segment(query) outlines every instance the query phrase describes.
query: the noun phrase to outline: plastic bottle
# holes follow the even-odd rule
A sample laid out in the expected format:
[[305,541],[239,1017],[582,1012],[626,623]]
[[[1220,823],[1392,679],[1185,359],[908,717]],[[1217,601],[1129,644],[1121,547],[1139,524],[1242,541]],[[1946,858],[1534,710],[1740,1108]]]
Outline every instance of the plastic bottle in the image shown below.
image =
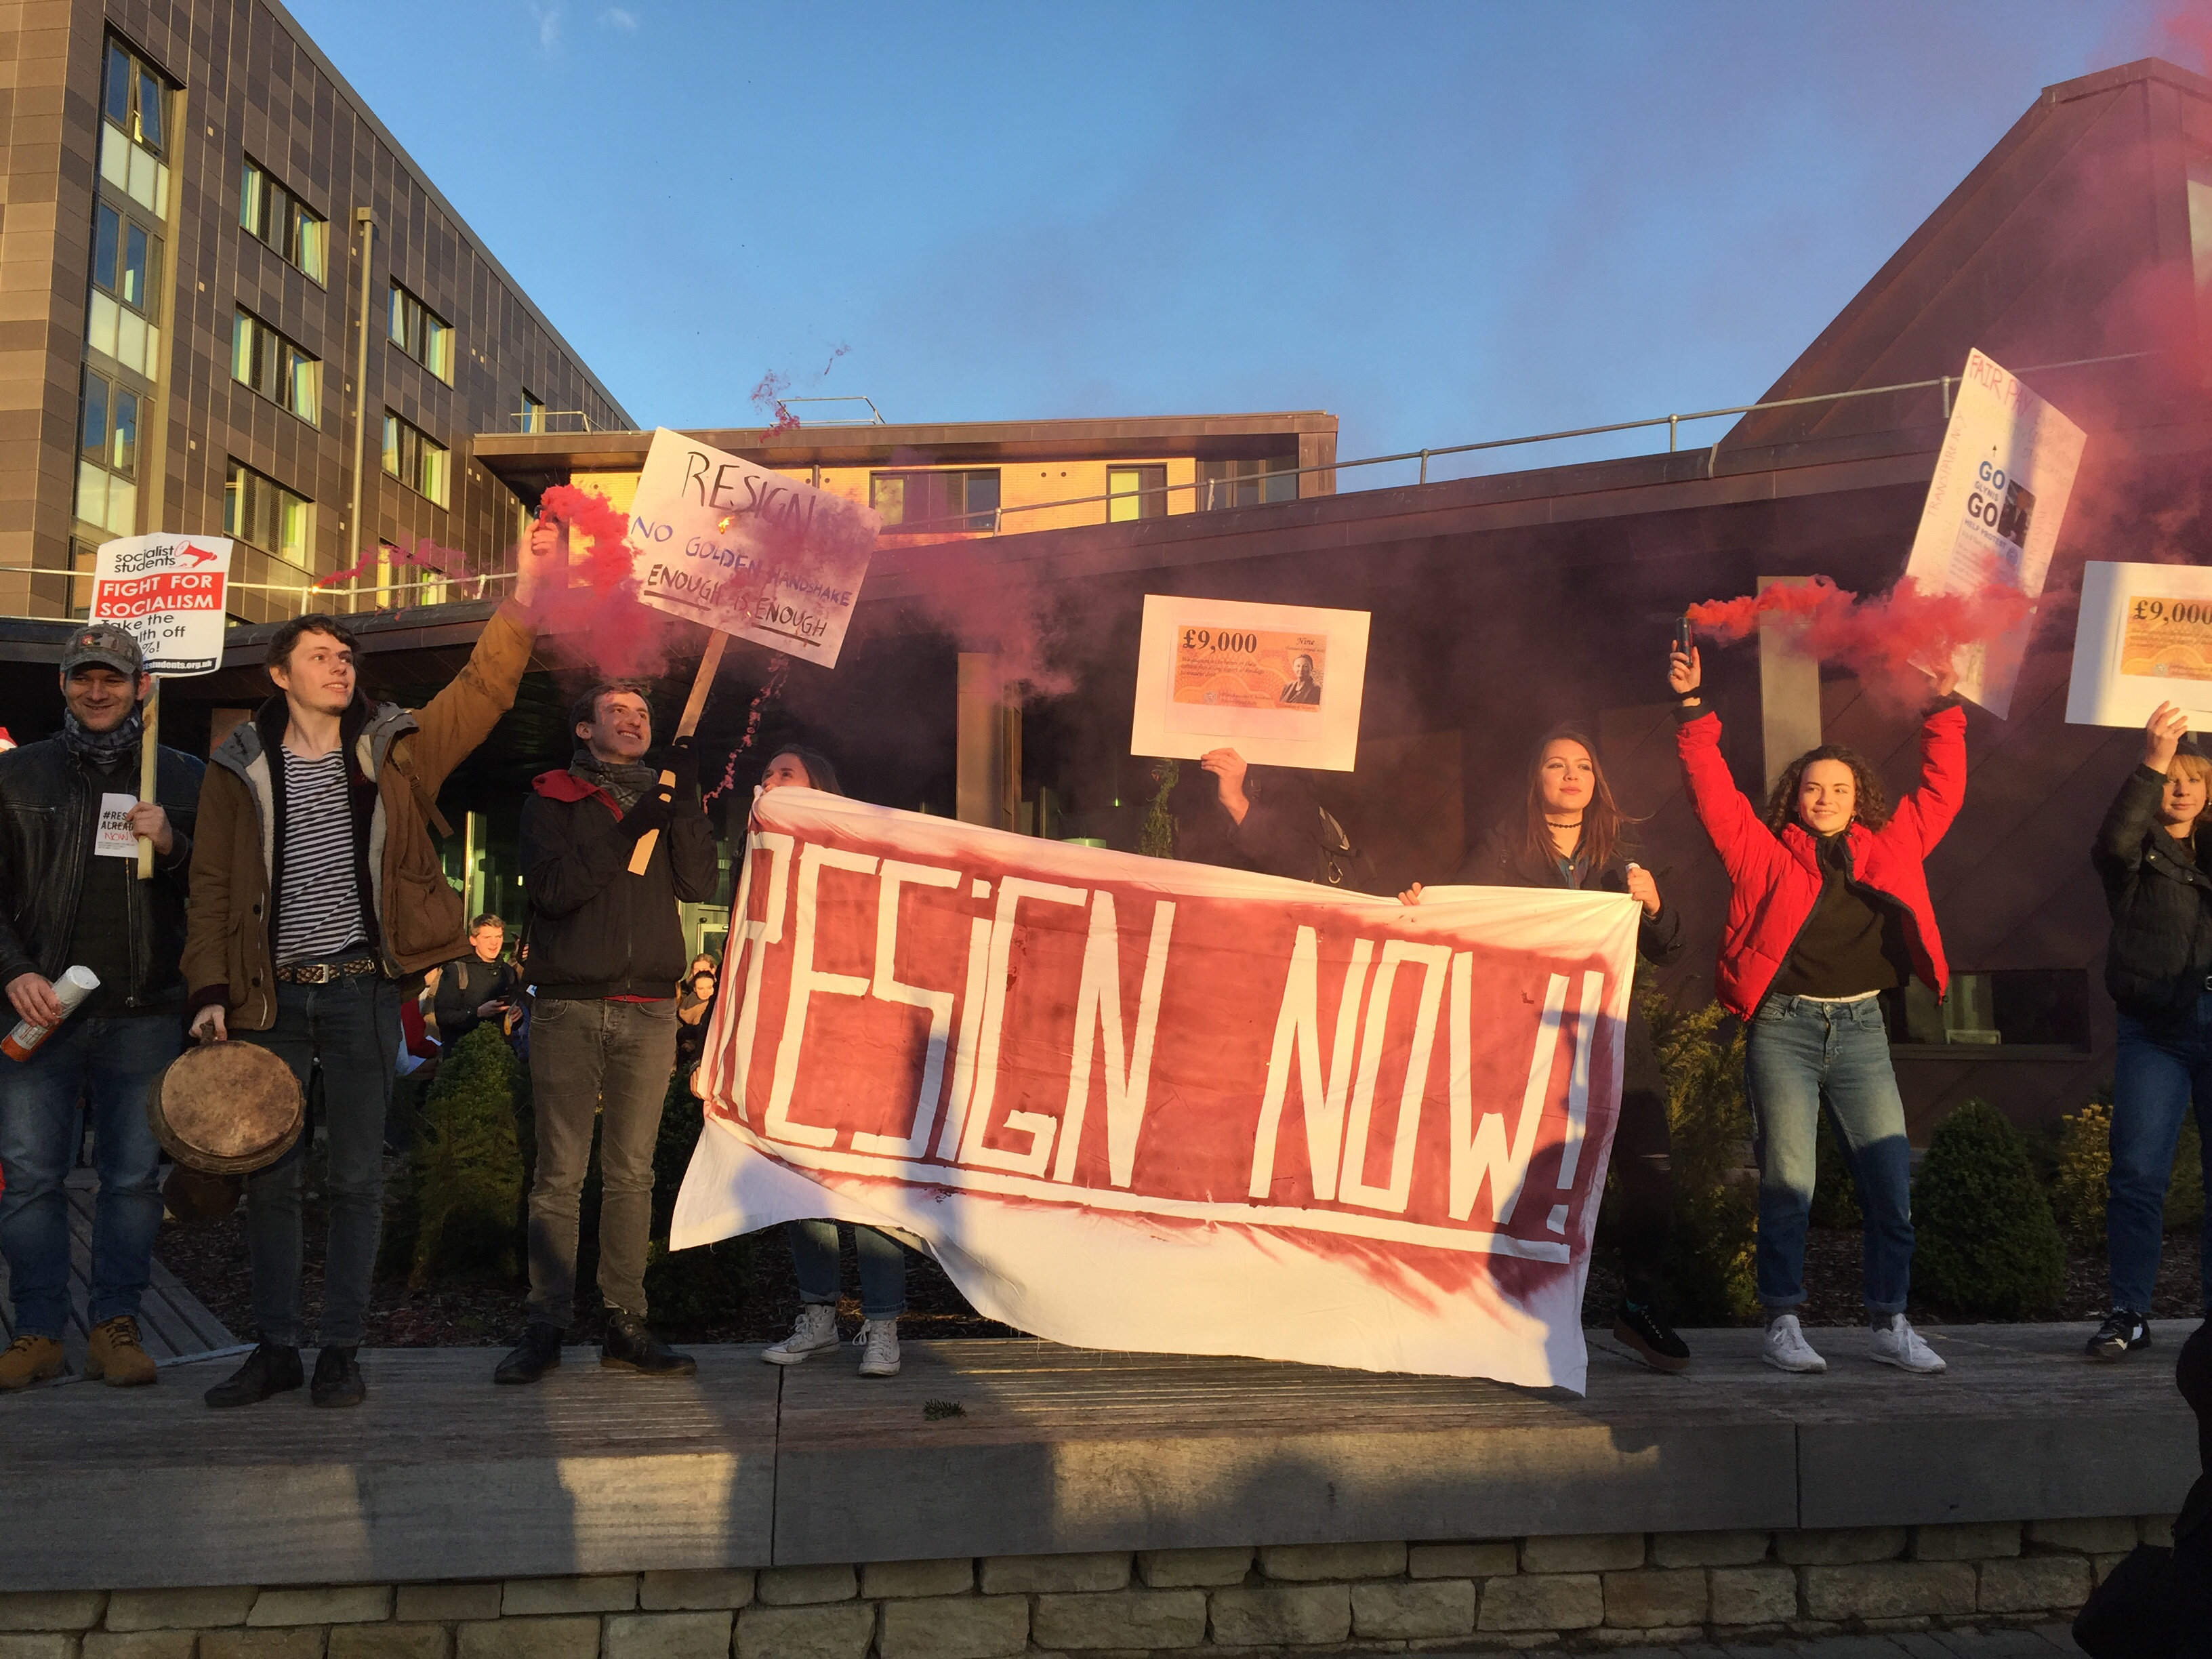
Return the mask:
[[[64,1019],[100,984],[97,976],[88,968],[73,964],[53,986],[54,994],[63,1007]],[[26,1019],[20,1020],[4,1038],[0,1038],[0,1053],[16,1061],[26,1060],[46,1039],[54,1028]]]

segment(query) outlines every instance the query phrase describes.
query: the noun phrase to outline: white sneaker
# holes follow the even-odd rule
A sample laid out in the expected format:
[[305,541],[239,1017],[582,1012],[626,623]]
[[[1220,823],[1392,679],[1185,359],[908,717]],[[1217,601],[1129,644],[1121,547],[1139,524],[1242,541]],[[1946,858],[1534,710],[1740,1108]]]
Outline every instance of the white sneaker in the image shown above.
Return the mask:
[[1941,1373],[1947,1370],[1947,1363],[1917,1333],[1902,1313],[1889,1315],[1887,1322],[1874,1326],[1869,1353],[1871,1360],[1922,1375]]
[[1798,1317],[1794,1314],[1784,1313],[1774,1318],[1765,1333],[1762,1357],[1766,1364],[1782,1370],[1795,1373],[1819,1373],[1826,1371],[1826,1360],[1811,1346],[1803,1335]]
[[854,1341],[865,1350],[858,1371],[862,1376],[887,1377],[897,1375],[901,1368],[896,1320],[866,1320]]
[[813,1354],[838,1346],[834,1307],[826,1304],[804,1304],[789,1337],[766,1350],[762,1357],[767,1363],[781,1365],[798,1364]]

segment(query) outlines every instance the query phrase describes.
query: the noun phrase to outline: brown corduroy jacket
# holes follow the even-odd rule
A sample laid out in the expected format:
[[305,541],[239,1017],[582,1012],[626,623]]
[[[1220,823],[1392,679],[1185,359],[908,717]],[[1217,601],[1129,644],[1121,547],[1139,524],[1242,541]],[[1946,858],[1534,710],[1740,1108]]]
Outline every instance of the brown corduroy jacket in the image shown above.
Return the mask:
[[[345,721],[353,750],[348,767],[374,785],[375,799],[363,847],[380,954],[389,975],[413,974],[456,958],[467,951],[465,902],[447,880],[428,830],[438,788],[510,708],[535,639],[531,614],[510,601],[494,613],[459,675],[419,712],[380,703]],[[272,886],[276,863],[274,779],[258,720],[248,720],[234,730],[211,757],[200,795],[183,961],[191,1009],[221,1003],[229,1024],[242,1030],[268,1030],[276,1022]],[[280,735],[283,716],[280,698],[272,717]]]

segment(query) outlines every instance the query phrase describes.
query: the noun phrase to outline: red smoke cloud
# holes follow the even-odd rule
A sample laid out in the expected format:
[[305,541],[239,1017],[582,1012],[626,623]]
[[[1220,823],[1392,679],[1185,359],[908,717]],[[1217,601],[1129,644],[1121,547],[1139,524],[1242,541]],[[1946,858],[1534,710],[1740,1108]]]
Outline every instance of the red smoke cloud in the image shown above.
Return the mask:
[[1693,604],[1685,614],[1699,635],[1718,645],[1735,644],[1754,632],[1763,616],[1788,619],[1802,628],[1804,648],[1821,661],[1849,667],[1873,695],[1897,707],[1911,707],[1924,699],[1926,682],[1916,662],[1948,662],[1960,647],[1996,640],[2032,617],[2036,603],[2015,589],[1994,586],[1972,595],[1923,592],[1911,577],[1904,578],[1888,593],[1863,599],[1823,575],[1802,584],[1772,584],[1758,595]]
[[602,672],[615,678],[645,678],[662,672],[669,657],[670,618],[638,601],[628,536],[630,520],[600,495],[571,485],[554,485],[543,492],[540,517],[556,520],[568,529],[570,543],[570,586],[540,599],[546,632],[564,635]]
[[317,589],[331,589],[367,575],[374,575],[380,561],[425,569],[453,581],[482,579],[469,570],[466,554],[440,546],[425,538],[418,540],[411,550],[398,544],[385,544],[363,550],[355,564],[316,580],[312,586]]

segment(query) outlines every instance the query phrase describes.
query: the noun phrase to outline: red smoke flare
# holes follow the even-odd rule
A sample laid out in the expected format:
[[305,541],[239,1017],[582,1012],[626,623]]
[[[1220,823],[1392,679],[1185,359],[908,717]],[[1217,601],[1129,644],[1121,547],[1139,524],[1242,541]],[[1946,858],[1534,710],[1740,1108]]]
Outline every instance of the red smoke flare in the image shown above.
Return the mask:
[[755,745],[764,712],[779,698],[791,660],[787,654],[771,653],[768,673],[751,701],[744,733],[729,756],[721,781],[702,798],[704,803],[710,803],[733,787],[738,761]]
[[1822,575],[1802,584],[1772,584],[1758,595],[1693,604],[1685,614],[1698,633],[1716,644],[1735,644],[1755,631],[1763,615],[1790,620],[1802,629],[1802,645],[1815,659],[1850,668],[1872,694],[1899,708],[1913,706],[1924,697],[1925,683],[1915,663],[1951,662],[1960,647],[1996,640],[2032,617],[2036,603],[2015,589],[1993,586],[1972,595],[1923,592],[1911,577],[1904,578],[1887,594],[1863,599]]
[[660,672],[667,662],[670,619],[637,600],[628,537],[630,520],[602,495],[572,485],[553,485],[541,496],[540,516],[560,521],[570,532],[570,586],[540,599],[545,632],[567,634],[601,672],[617,678],[644,678]]

